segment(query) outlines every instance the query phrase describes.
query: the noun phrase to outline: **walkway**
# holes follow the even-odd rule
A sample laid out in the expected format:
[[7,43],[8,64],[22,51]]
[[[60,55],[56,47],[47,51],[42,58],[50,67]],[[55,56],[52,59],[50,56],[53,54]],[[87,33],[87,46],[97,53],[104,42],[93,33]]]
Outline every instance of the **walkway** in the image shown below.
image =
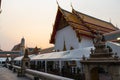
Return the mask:
[[17,77],[17,75],[18,74],[14,73],[6,68],[0,66],[0,80],[32,80],[32,79],[25,77]]

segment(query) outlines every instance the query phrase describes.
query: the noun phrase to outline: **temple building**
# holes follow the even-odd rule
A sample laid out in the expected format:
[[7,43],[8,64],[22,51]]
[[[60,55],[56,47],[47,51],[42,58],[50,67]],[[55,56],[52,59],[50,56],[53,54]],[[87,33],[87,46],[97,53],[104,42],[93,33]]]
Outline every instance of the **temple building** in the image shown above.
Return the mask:
[[[120,79],[118,75],[117,77],[115,74],[120,75],[118,69],[119,71],[119,62],[120,60],[116,61],[115,61],[117,56],[118,59],[120,56],[120,43],[119,45],[120,39],[120,32],[119,28],[115,27],[111,22],[107,22],[96,18],[83,13],[77,11],[72,8],[72,12],[69,12],[63,9],[59,6],[58,5],[58,9],[55,21],[53,28],[53,31],[51,36],[50,43],[54,44],[55,49],[56,53],[54,53],[54,55],[59,54],[63,55],[57,59],[62,62],[59,62],[59,66],[68,66],[70,66],[66,68],[76,69],[75,70],[76,73],[78,67],[79,69],[80,67],[81,73],[85,74],[85,80],[104,80],[102,79],[108,80],[112,79],[114,80],[118,80]],[[101,39],[100,37],[95,35],[99,33],[99,34],[102,35],[102,42],[103,41],[105,42],[96,46],[95,45],[96,42],[99,42]],[[99,39],[95,41],[95,37],[98,37]],[[116,68],[116,71],[110,71],[115,68]],[[90,72],[92,70],[92,68],[94,73]],[[99,69],[100,71],[100,73],[103,73],[103,74],[99,74]],[[113,66],[114,63],[117,66]],[[80,60],[83,58],[83,61]],[[107,75],[109,76],[105,76],[105,74]],[[66,73],[69,74],[69,73],[70,72]],[[109,74],[109,75],[107,74],[108,72]],[[106,78],[103,78],[104,76]],[[82,64],[79,63],[81,62]],[[96,77],[93,76],[95,75]],[[67,64],[66,62],[67,60]],[[58,67],[60,68],[62,67]],[[101,76],[102,78],[100,78]],[[107,63],[108,62],[110,63]],[[109,66],[111,67],[108,67]],[[102,71],[103,69],[103,72]]]
[[9,57],[9,61],[12,59],[10,58],[14,58],[24,54],[24,50],[25,46],[23,45],[25,45],[25,41],[24,38],[22,38],[20,43],[19,44],[14,46],[11,51],[7,51],[1,50],[0,53],[0,63],[4,63],[5,62],[7,57]]
[[93,46],[93,42],[94,34],[96,34],[96,31],[100,31],[103,34],[118,30],[118,28],[114,26],[111,22],[107,22],[96,18],[85,14],[77,11],[72,8],[72,12],[69,12],[65,10],[58,6],[58,9],[55,21],[53,28],[53,31],[51,36],[50,43],[55,44],[55,50],[58,51],[63,51],[75,49],[88,47]]
[[54,52],[54,47],[48,47],[50,48],[41,49],[40,54],[50,53]]
[[20,53],[20,55],[24,55],[25,49],[25,40],[26,39],[22,38],[20,43],[16,45],[12,48],[12,51],[19,51]]
[[[114,79],[114,80],[119,80],[119,78],[117,75],[117,79],[115,79],[115,75],[112,71],[109,71],[114,68],[116,67],[112,65],[116,59],[117,61],[118,59],[117,65],[117,69],[119,69],[119,62],[118,58],[120,57],[120,46],[119,41],[120,33],[119,29],[112,24],[112,23],[101,20],[85,14],[77,11],[72,8],[72,12],[69,12],[63,9],[59,6],[58,5],[58,9],[54,25],[53,27],[53,31],[51,36],[50,43],[54,44],[54,47],[42,50],[38,53],[40,54],[33,55],[29,55],[31,64],[30,63],[30,68],[33,69],[59,75],[63,75],[61,76],[72,78],[76,80],[99,80],[98,77],[99,79],[98,69],[101,70],[102,70],[106,73],[109,72],[112,76]],[[21,65],[21,60],[23,56],[22,56],[14,59],[16,63],[16,65]],[[89,73],[90,70],[88,65],[92,66],[91,69],[93,69],[94,74]],[[94,44],[100,41],[104,41],[104,43],[99,45],[100,44],[96,45]],[[94,75],[95,73],[97,77],[93,78],[90,77]],[[108,70],[107,69],[109,65],[113,67]],[[110,63],[106,64],[108,60],[109,62]],[[117,74],[118,75],[120,75],[119,74],[116,70]],[[104,75],[100,75],[103,77],[104,77]],[[96,67],[99,66],[100,64],[100,67]],[[106,62],[103,61],[106,60]],[[101,71],[100,71],[101,73],[103,72]],[[96,62],[94,61],[97,60]],[[90,63],[88,62],[91,61]],[[98,62],[100,61],[101,63]],[[112,61],[113,59],[113,63]]]
[[[26,49],[25,44],[25,40],[26,39],[22,38],[20,43],[16,45],[12,48],[12,51],[20,51],[20,56],[23,56],[25,51],[25,47]],[[32,54],[36,54],[40,52],[41,50],[41,48],[38,48],[37,46],[34,48],[27,47],[28,51],[28,55]]]

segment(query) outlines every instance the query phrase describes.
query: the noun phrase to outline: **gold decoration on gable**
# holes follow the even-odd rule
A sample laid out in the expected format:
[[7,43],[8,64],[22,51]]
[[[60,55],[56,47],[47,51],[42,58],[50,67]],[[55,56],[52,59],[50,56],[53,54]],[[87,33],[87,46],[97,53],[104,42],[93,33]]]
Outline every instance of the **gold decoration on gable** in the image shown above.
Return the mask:
[[68,23],[63,16],[62,16],[59,22],[58,29],[59,30],[69,25]]

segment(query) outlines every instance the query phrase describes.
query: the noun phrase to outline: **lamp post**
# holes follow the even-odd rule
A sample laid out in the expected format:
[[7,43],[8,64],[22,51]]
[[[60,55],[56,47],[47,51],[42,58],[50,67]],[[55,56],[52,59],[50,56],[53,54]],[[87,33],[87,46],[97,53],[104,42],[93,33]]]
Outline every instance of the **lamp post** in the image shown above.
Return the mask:
[[6,62],[9,63],[9,58],[10,54],[7,54]]
[[7,56],[6,60],[6,64],[5,62],[6,68],[7,66],[8,68],[7,63],[9,63],[9,58],[10,54],[7,54],[6,58]]

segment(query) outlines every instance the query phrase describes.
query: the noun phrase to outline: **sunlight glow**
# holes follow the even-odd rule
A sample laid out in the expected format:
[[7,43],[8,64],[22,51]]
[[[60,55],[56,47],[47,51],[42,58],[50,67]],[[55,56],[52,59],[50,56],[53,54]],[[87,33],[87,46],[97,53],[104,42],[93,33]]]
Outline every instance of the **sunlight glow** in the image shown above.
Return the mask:
[[118,37],[117,40],[120,40],[120,37]]
[[[39,47],[46,48],[52,46],[49,42],[51,36],[50,36],[52,32],[53,26],[55,19],[57,11],[58,6],[56,2],[56,0],[2,0],[2,7],[1,5],[2,12],[0,15],[0,43],[2,50],[10,50],[12,49],[14,45],[18,44],[23,36],[25,36],[24,37],[26,41],[26,45],[29,47],[33,47],[37,46]],[[118,24],[119,27],[120,25],[119,21],[120,19],[120,4],[119,6],[120,0],[80,0],[58,0],[60,7],[68,11],[72,11],[71,4],[72,3],[73,8],[78,11],[86,14],[109,22],[109,18],[111,18],[113,24]]]

